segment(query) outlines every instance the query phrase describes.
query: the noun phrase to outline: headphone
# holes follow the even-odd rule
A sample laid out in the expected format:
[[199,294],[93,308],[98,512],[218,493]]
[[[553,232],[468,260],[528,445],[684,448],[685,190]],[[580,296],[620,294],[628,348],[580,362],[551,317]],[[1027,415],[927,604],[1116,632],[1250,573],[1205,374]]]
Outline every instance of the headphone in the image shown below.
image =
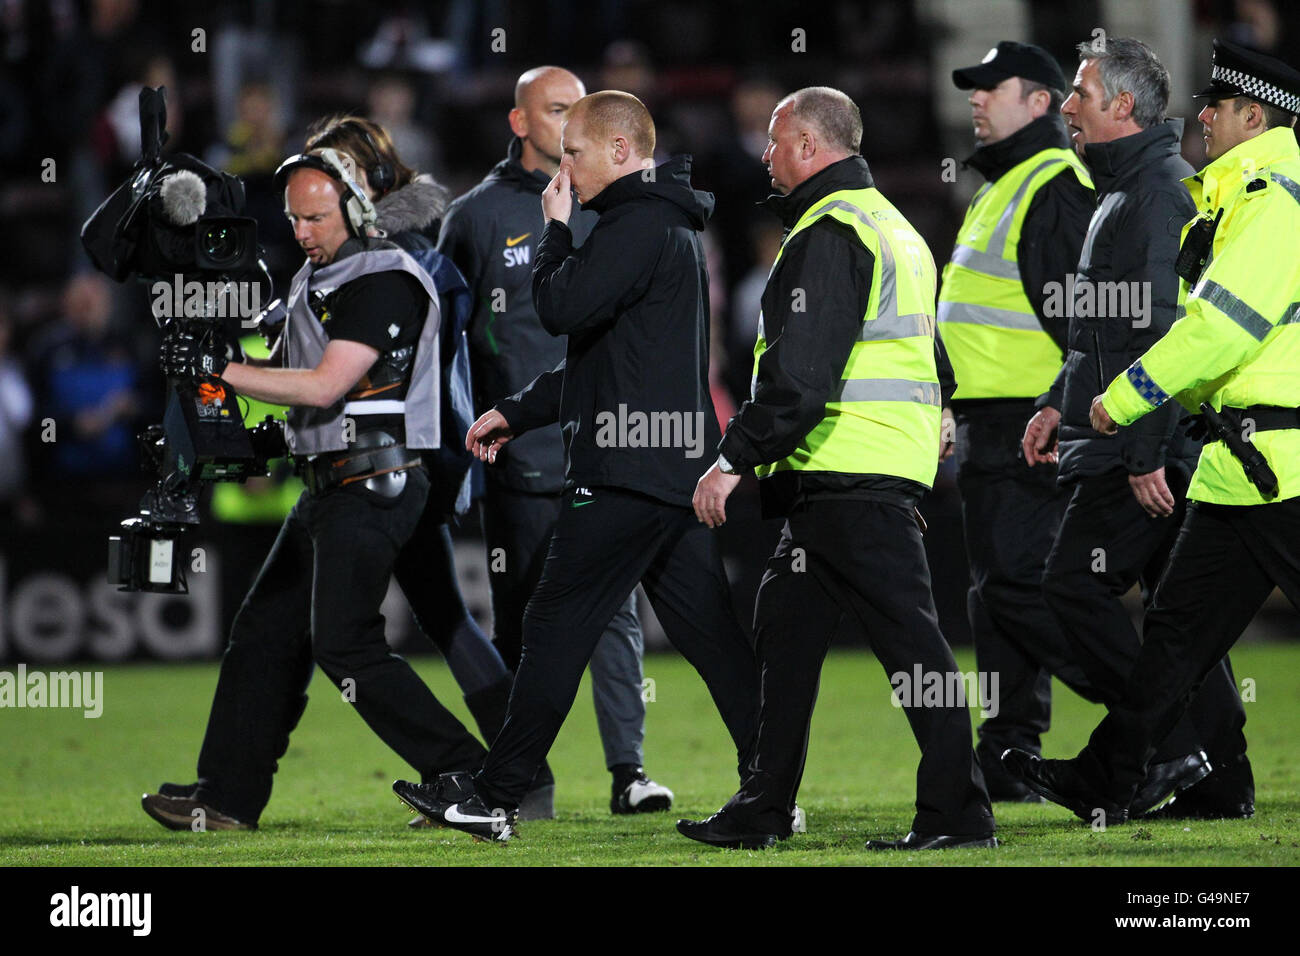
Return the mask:
[[396,176],[392,165],[384,159],[370,133],[364,126],[358,123],[351,123],[355,128],[359,129],[366,141],[375,159],[374,165],[365,169],[370,184],[379,195],[386,194],[395,184]]
[[355,163],[351,156],[331,148],[326,148],[291,156],[282,163],[275,172],[273,182],[277,192],[283,193],[291,171],[300,168],[311,168],[326,173],[343,186],[340,196],[340,208],[350,234],[356,238],[365,238],[367,226],[374,226],[377,220],[377,210],[355,178]]

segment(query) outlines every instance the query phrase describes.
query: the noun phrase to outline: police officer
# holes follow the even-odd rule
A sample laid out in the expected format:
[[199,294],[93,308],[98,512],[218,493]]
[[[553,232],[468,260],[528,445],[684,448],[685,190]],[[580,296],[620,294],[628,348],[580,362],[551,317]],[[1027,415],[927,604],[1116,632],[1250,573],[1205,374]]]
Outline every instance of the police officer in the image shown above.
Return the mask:
[[[763,848],[789,836],[823,659],[840,626],[862,630],[893,683],[919,669],[952,687],[957,666],[938,626],[915,504],[934,482],[942,400],[935,356],[933,259],[923,239],[877,189],[859,149],[863,125],[857,106],[841,91],[813,86],[785,97],[773,113],[764,157],[776,192],[766,203],[788,229],[763,293],[752,394],[729,424],[716,462],[699,481],[693,502],[698,519],[715,528],[725,522],[725,500],[750,468],[758,476],[764,515],[786,517],[780,541],[765,570],[755,608],[755,637],[762,681],[759,744],[739,790],[718,813],[703,821],[679,820],[678,831],[693,840],[724,847]],[[964,695],[924,702],[909,695],[901,700],[922,754],[917,773],[917,813],[905,840],[869,842],[870,849],[934,849],[953,846],[995,847],[993,815],[970,740],[970,722]]]
[[[1202,409],[1219,427],[1210,432],[1190,484],[1187,515],[1145,621],[1143,645],[1124,692],[1075,759],[1046,761],[1014,749],[1003,756],[1004,764],[1042,794],[1090,820],[1124,821],[1156,746],[1176,723],[1276,584],[1300,607],[1300,377],[1300,324],[1295,322],[1300,294],[1300,156],[1293,128],[1300,108],[1300,72],[1279,60],[1216,40],[1211,85],[1196,95],[1211,101],[1200,113],[1209,165],[1185,182],[1200,214],[1185,227],[1179,260],[1181,320],[1092,402],[1092,424],[1100,433],[1115,434],[1174,399],[1190,410]],[[1167,817],[1247,817],[1254,808],[1242,802],[1250,765],[1222,767],[1158,812]]]
[[[464,273],[474,302],[468,332],[477,413],[522,389],[565,357],[565,338],[548,335],[537,315],[531,296],[532,260],[545,224],[539,200],[547,183],[560,169],[560,127],[569,107],[586,93],[580,79],[566,69],[542,65],[524,72],[518,79],[509,120],[513,136],[507,154],[477,186],[450,205],[437,245]],[[482,517],[492,598],[494,639],[508,667],[517,668],[521,653],[524,610],[537,585],[563,501],[564,479],[563,443],[558,423],[520,436],[501,449],[494,467],[486,469]],[[611,774],[611,810],[615,814],[666,810],[672,805],[673,791],[648,777],[642,767],[645,714],[642,666],[643,640],[633,593],[615,613],[591,658],[592,693],[607,767]],[[597,218],[591,211],[575,210],[569,222],[576,246],[585,241]],[[520,819],[527,819],[530,800],[521,805]]]
[[418,450],[438,447],[438,304],[431,278],[403,250],[365,235],[376,211],[357,182],[356,165],[347,154],[328,149],[291,157],[276,174],[296,237],[308,260],[291,281],[286,328],[268,362],[228,362],[221,342],[176,334],[163,344],[164,372],[196,378],[217,377],[244,395],[287,406],[286,442],[308,488],[291,512],[233,624],[198,765],[199,785],[183,795],[145,795],[144,810],[170,829],[189,829],[200,809],[207,829],[252,829],[269,798],[273,774],[304,707],[314,659],[376,733],[424,776],[479,766],[486,751],[438,701],[405,661],[388,651],[380,609],[398,551],[420,520],[430,486]]
[[957,477],[971,580],[968,609],[979,670],[999,675],[999,708],[980,725],[978,752],[993,800],[1037,800],[1030,790],[1002,773],[997,757],[1009,746],[1039,752],[1041,734],[1049,727],[1052,673],[1089,699],[1097,699],[1045,603],[1041,590],[1043,566],[1069,497],[1057,488],[1054,466],[1028,470],[1018,454],[1025,423],[1034,413],[1035,400],[1048,390],[1061,367],[1069,327],[1065,310],[1051,307],[1053,289],[1062,290],[1075,270],[1095,201],[1090,177],[1073,151],[1059,112],[1067,82],[1058,64],[1043,48],[1006,40],[994,47],[979,65],[953,71],[954,85],[968,91],[978,149],[966,162],[987,179],[970,203],[942,279],[937,318],[958,383],[955,395]]

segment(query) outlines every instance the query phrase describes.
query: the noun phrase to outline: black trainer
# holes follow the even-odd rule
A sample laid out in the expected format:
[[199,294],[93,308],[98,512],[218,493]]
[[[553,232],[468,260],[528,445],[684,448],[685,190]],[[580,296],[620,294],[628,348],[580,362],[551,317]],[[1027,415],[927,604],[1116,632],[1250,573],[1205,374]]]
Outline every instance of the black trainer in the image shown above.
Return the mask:
[[641,766],[624,769],[616,768],[613,775],[610,808],[612,813],[617,815],[664,811],[671,808],[674,796],[670,789],[648,778]]
[[489,808],[475,790],[471,774],[463,771],[443,774],[431,783],[415,783],[398,780],[393,785],[394,793],[413,811],[423,815],[436,825],[449,827],[468,833],[478,841],[505,843],[517,834],[518,808]]

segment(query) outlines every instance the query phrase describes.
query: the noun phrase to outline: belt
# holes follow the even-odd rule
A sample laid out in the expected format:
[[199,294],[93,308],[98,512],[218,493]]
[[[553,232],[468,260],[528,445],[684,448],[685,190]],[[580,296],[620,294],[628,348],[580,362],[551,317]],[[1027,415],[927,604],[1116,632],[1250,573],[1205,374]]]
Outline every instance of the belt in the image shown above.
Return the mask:
[[[1248,421],[1252,423],[1254,432],[1300,428],[1300,408],[1289,408],[1265,405],[1254,405],[1243,408],[1225,406],[1221,411],[1230,413],[1244,425]],[[1212,433],[1206,437],[1206,445],[1221,440],[1216,434]]]
[[419,452],[410,450],[384,432],[368,432],[358,436],[353,449],[346,452],[321,454],[309,459],[295,458],[296,469],[311,494],[318,495],[335,488],[381,475],[420,466],[423,461]]

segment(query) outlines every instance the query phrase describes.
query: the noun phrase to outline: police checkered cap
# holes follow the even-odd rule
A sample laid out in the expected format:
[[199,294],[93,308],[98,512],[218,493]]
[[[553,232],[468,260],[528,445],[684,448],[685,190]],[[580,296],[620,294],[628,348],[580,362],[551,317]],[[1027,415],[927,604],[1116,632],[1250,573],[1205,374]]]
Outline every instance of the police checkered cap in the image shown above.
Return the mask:
[[1282,61],[1225,41],[1215,40],[1211,85],[1194,96],[1218,100],[1243,95],[1294,114],[1300,114],[1300,72]]

